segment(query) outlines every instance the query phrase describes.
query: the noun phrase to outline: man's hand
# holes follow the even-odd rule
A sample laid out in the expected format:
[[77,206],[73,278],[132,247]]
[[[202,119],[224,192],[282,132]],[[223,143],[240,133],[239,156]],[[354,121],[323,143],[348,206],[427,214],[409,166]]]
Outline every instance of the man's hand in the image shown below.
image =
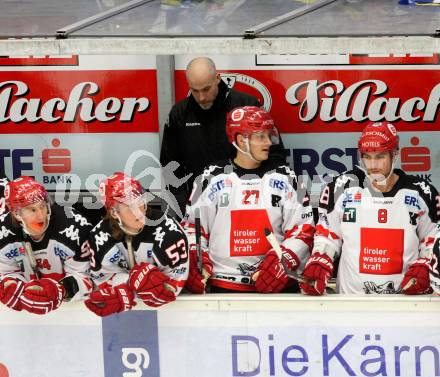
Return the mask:
[[213,265],[211,260],[210,260],[208,252],[202,250],[202,275],[198,268],[197,250],[194,248],[190,250],[190,255],[189,274],[186,283],[185,287],[192,293],[201,294],[205,292],[206,284],[207,281],[212,274],[213,270]]
[[86,307],[100,317],[104,317],[113,314],[129,310],[137,304],[134,301],[134,294],[126,284],[121,284],[114,287],[107,287],[91,293],[89,297],[85,302]]
[[313,295],[323,295],[325,291],[329,278],[332,276],[334,267],[332,259],[326,254],[322,254],[318,252],[314,252],[309,258],[306,263],[305,268],[303,272],[303,276],[308,279],[314,282],[313,284],[304,282],[300,283],[301,290],[304,294]]
[[130,272],[128,285],[143,301],[147,306],[158,307],[164,304],[174,301],[176,297],[174,293],[176,290],[172,284],[170,278],[159,271],[157,267],[148,263],[144,263],[140,265],[135,265]]
[[413,295],[429,293],[430,289],[430,280],[429,276],[430,260],[427,258],[419,258],[410,265],[404,276],[401,284],[402,292],[408,295]]
[[[275,250],[271,249],[265,256],[265,257],[260,264],[257,270],[253,275],[252,278],[255,282],[255,286],[258,292],[263,293],[277,293],[283,290],[286,286],[289,279],[281,262]],[[300,263],[298,258],[294,252],[283,247],[282,248],[284,262],[288,268],[292,271],[296,270]]]
[[20,300],[24,287],[25,283],[19,279],[11,278],[6,278],[1,281],[0,286],[0,301],[7,306],[12,309],[18,311],[22,310],[21,302]]
[[57,309],[62,303],[65,292],[64,287],[55,280],[48,278],[43,278],[38,280],[32,280],[25,284],[23,292],[20,299],[23,310],[24,309],[31,313],[42,315]]

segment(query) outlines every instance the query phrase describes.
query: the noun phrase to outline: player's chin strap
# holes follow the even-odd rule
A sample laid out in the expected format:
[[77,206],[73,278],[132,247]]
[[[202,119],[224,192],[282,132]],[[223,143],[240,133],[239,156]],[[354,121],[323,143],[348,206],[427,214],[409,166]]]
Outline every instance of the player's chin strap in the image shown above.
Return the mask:
[[[41,232],[37,233],[33,233],[26,225],[23,219],[18,213],[19,212],[15,212],[15,216],[20,223],[23,229],[24,233],[32,237],[35,242],[38,242],[42,240],[50,222],[51,212],[51,207],[49,203],[47,203],[48,211],[47,218],[47,222],[44,228]],[[38,239],[34,239],[34,237],[39,237],[37,236],[42,236]]]
[[393,152],[392,150],[393,157],[390,171],[386,177],[380,181],[376,180],[372,176],[368,174],[368,171],[363,161],[361,156],[358,156],[361,158],[357,159],[361,162],[360,163],[357,167],[364,172],[367,177],[369,178],[370,182],[372,182],[376,181],[378,185],[382,185],[384,186],[386,185],[389,178],[390,178],[394,171],[395,166],[399,157],[398,150],[394,150]]
[[246,138],[244,140],[246,147],[247,151],[242,150],[236,143],[235,141],[232,143],[234,147],[242,153],[246,155],[253,161],[260,164],[263,161],[260,161],[254,158],[251,153],[250,151],[249,140],[250,139]]

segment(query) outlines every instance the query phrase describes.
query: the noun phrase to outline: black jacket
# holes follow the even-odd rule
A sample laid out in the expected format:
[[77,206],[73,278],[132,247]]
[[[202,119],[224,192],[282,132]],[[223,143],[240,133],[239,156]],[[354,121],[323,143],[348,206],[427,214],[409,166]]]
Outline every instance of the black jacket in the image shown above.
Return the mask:
[[[221,80],[219,84],[219,92],[211,108],[207,110],[202,109],[191,95],[173,106],[164,130],[161,150],[160,161],[164,168],[170,161],[177,161],[180,165],[174,173],[178,179],[190,173],[192,177],[183,185],[177,188],[172,185],[169,174],[164,178],[169,190],[173,193],[182,208],[191,190],[194,179],[207,167],[215,161],[229,159],[235,157],[235,148],[228,142],[225,130],[226,119],[227,113],[237,107],[244,106],[260,106],[258,100],[253,96],[231,89]],[[285,163],[285,155],[282,143],[271,148],[270,160],[277,164]]]

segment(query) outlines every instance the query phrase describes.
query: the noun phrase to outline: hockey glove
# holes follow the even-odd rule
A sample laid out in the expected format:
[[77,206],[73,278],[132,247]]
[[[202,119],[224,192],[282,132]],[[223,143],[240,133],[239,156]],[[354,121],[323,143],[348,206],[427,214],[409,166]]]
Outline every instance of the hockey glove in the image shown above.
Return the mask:
[[200,272],[198,266],[198,261],[197,250],[194,248],[190,250],[190,261],[189,272],[185,287],[192,293],[201,294],[205,293],[206,283],[207,281],[212,274],[213,270],[213,265],[210,259],[207,251],[202,251],[202,275]]
[[0,286],[0,301],[7,306],[12,309],[18,311],[22,310],[20,298],[22,294],[24,287],[25,283],[20,280],[12,278],[6,278],[1,281]]
[[429,279],[430,260],[427,258],[419,258],[410,265],[403,278],[401,285],[402,291],[404,294],[411,295],[429,293],[430,289],[430,277]]
[[57,309],[62,303],[65,292],[64,287],[53,279],[45,278],[37,280],[32,280],[25,284],[21,299],[22,308],[31,313],[42,315],[42,314],[46,314],[53,310]]
[[[267,254],[252,277],[255,281],[255,286],[258,292],[263,293],[277,293],[283,290],[286,286],[289,279],[282,264],[275,251],[272,249]],[[283,253],[283,259],[288,268],[292,271],[298,268],[300,262],[295,253],[281,246]]]
[[114,287],[107,287],[91,293],[89,297],[85,302],[86,307],[100,317],[104,317],[113,314],[129,310],[137,304],[134,301],[134,294],[126,284],[121,284]]
[[323,295],[325,291],[327,283],[329,279],[332,275],[334,266],[331,258],[326,254],[322,254],[318,252],[314,252],[309,258],[306,263],[305,268],[303,272],[303,277],[310,280],[312,282],[308,283],[302,282],[300,285],[301,290],[304,294],[311,295]]
[[130,272],[128,284],[130,288],[138,295],[147,306],[158,307],[162,305],[173,301],[176,299],[174,286],[171,283],[171,279],[167,276],[158,270],[157,266],[147,263],[143,263],[140,265],[135,265]]

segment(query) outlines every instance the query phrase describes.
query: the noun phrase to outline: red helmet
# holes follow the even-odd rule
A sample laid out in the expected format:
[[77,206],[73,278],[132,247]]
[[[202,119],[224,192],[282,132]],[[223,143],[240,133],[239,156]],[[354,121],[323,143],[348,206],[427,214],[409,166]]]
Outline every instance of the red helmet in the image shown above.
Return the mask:
[[254,106],[247,106],[243,107],[234,108],[227,116],[226,125],[226,132],[229,142],[231,143],[235,142],[237,133],[248,136],[252,133],[268,130],[273,132],[273,136],[278,136],[278,132],[271,116],[268,112],[261,108]]
[[101,195],[104,206],[108,209],[112,208],[115,204],[134,200],[142,196],[144,190],[139,182],[131,177],[121,172],[117,172],[100,183],[99,187],[99,191]]
[[47,199],[48,195],[47,192],[43,186],[32,178],[28,176],[22,176],[12,181],[8,182],[5,188],[4,194],[6,203],[10,211],[18,210],[27,206]]
[[375,152],[380,152],[393,151],[399,149],[399,138],[397,132],[395,128],[392,124],[388,123],[381,122],[378,122],[367,125],[363,131],[361,136],[358,142],[358,149],[360,153]]

